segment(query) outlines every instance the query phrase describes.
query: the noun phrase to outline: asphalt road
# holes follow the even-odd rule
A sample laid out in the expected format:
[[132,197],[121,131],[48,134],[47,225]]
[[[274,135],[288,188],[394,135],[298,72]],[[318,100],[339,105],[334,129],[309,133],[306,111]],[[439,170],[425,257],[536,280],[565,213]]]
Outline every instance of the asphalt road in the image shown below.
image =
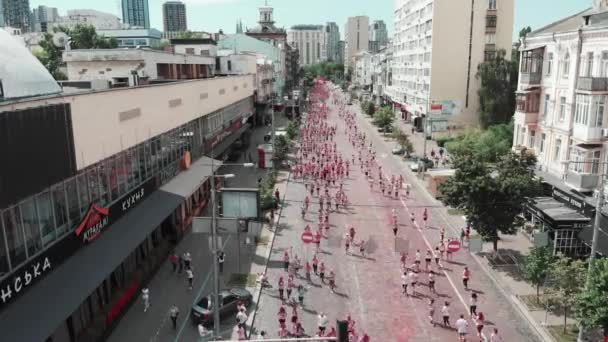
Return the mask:
[[[534,336],[468,253],[464,249],[454,254],[452,261],[442,261],[443,266],[436,277],[437,294],[432,294],[426,285],[428,277],[426,273],[420,273],[418,295],[407,297],[402,294],[399,252],[405,250],[409,252],[408,264],[413,262],[413,254],[419,249],[422,253],[439,243],[439,227],[445,227],[447,237],[457,237],[457,227],[451,218],[446,216],[431,197],[413,181],[414,175],[407,170],[407,165],[389,152],[395,143],[385,140],[363,115],[357,115],[358,125],[371,141],[385,175],[404,175],[406,182],[413,185],[410,197],[391,198],[383,195],[377,188],[371,189],[358,164],[351,168],[350,178],[344,183],[351,206],[330,216],[331,229],[327,238],[322,241],[319,259],[336,272],[337,290],[335,294],[314,275],[310,284],[303,278],[297,280],[306,286],[305,305],[298,313],[308,335],[315,335],[318,312],[325,312],[333,323],[337,319],[344,319],[349,313],[356,322],[357,332],[367,332],[373,341],[457,341],[456,331],[450,328],[434,327],[428,320],[428,298],[435,298],[435,320],[440,321],[440,308],[444,301],[450,302],[452,325],[460,313],[468,313],[470,294],[474,291],[479,294],[478,311],[483,311],[487,319],[485,334],[489,336],[491,327],[498,327],[504,341],[535,341]],[[283,214],[288,218],[280,227],[272,252],[268,274],[274,288],[265,290],[261,298],[255,328],[268,331],[274,337],[278,329],[277,313],[281,303],[276,289],[278,278],[285,275],[282,269],[282,254],[288,248],[305,260],[313,259],[313,246],[306,247],[301,241],[300,236],[306,223],[316,226],[316,215],[309,215],[305,221],[300,217],[300,207],[305,191],[303,183],[296,181],[288,187]],[[367,257],[345,253],[343,237],[349,224],[356,226],[356,240],[366,239]],[[338,125],[337,145],[342,156],[349,159],[355,151],[344,133],[344,125],[333,107],[329,122]],[[472,277],[468,291],[463,288],[461,281],[462,270],[466,264],[471,269]],[[390,219],[392,208],[396,208],[400,225],[397,239],[393,235]],[[429,207],[429,228],[421,228],[423,207]],[[474,322],[469,319],[469,340],[475,340]],[[316,213],[318,208],[314,198],[309,213]],[[416,224],[410,224],[410,211],[416,216]]]

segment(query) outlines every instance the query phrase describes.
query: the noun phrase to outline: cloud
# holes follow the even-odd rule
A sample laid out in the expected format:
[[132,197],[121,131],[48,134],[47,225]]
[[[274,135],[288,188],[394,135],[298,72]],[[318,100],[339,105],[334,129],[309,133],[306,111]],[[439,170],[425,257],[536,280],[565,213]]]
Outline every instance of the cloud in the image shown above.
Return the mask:
[[181,0],[185,3],[189,5],[206,5],[223,4],[240,2],[242,0]]

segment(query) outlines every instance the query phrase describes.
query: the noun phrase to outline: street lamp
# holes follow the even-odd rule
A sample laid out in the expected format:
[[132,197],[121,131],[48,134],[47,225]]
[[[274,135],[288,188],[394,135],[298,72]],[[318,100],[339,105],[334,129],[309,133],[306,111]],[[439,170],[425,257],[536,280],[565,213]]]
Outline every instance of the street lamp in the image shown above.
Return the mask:
[[[210,183],[211,187],[212,217],[212,243],[213,265],[214,284],[213,291],[213,296],[214,300],[212,301],[213,305],[214,323],[214,335],[219,338],[220,332],[220,321],[219,308],[220,304],[219,291],[219,272],[218,251],[219,253],[218,243],[216,207],[216,190],[215,177],[227,179],[234,178],[236,174],[215,175],[214,164],[214,160],[212,157],[211,162],[211,179]],[[248,168],[254,167],[254,163],[245,163],[243,164],[224,164],[222,165],[242,166]]]

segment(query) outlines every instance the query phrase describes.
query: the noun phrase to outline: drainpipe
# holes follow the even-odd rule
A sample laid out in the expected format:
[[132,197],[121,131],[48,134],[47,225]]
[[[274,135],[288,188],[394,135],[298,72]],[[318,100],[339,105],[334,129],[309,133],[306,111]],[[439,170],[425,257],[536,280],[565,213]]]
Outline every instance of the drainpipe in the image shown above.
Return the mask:
[[[582,28],[579,28],[577,32],[578,33],[577,38],[578,38],[577,43],[576,59],[575,66],[575,73],[574,86],[572,90],[572,99],[569,124],[568,128],[569,132],[568,143],[568,147],[570,146],[569,141],[572,139],[573,131],[574,116],[576,108],[576,90],[578,86],[578,79],[580,71],[580,67],[582,48],[582,35],[583,33]],[[565,160],[570,160],[571,156],[570,148],[567,148],[567,154]],[[567,179],[567,168],[564,172],[564,179]]]

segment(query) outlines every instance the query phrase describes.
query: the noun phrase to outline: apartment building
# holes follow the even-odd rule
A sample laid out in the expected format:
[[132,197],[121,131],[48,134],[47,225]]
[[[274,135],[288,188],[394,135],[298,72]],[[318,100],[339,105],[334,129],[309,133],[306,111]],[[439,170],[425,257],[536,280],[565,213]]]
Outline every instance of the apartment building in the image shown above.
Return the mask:
[[301,66],[305,66],[319,63],[328,59],[327,50],[328,34],[322,25],[294,25],[288,32],[288,37],[287,35],[288,44],[299,50],[299,62]]
[[340,37],[339,26],[334,22],[328,22],[325,27],[325,30],[327,34],[327,54],[328,60],[335,61],[339,61],[339,49]]
[[357,53],[368,50],[369,42],[369,17],[365,16],[357,16],[355,17],[349,17],[345,26],[345,41],[344,56],[345,72],[347,73],[350,68],[354,67],[354,58]]
[[449,126],[474,126],[478,124],[478,111],[479,107],[478,92],[480,82],[476,78],[477,66],[492,55],[499,49],[504,49],[509,57],[512,47],[512,37],[514,0],[482,0],[473,2],[421,0],[397,0],[395,9],[394,60],[392,69],[393,77],[393,85],[389,91],[391,98],[395,105],[407,113],[407,119],[415,119],[418,125],[422,116],[429,113],[431,106],[435,114],[433,130],[443,130]]

